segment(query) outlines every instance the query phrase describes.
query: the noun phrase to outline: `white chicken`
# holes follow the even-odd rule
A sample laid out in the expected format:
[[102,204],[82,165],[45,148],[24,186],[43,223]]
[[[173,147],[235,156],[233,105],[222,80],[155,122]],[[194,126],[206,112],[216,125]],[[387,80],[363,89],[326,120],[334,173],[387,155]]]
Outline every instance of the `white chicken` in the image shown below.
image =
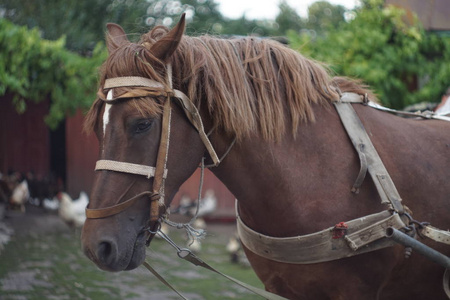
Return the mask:
[[58,200],[54,198],[50,199],[48,198],[44,198],[42,202],[42,204],[43,208],[49,211],[55,211],[59,210],[60,204]]
[[10,198],[10,202],[12,207],[19,207],[22,212],[25,212],[25,204],[28,199],[29,199],[30,195],[29,189],[28,188],[28,184],[27,180],[23,180],[14,188]]
[[191,208],[195,206],[195,204],[189,196],[185,195],[183,195],[180,199],[178,207],[175,208],[170,211],[175,214],[185,215],[189,215],[189,212]]
[[238,263],[239,261],[240,256],[241,244],[238,236],[237,234],[231,237],[230,237],[229,241],[226,247],[227,252],[230,254],[230,258],[232,263]]
[[57,195],[57,198],[60,202],[59,210],[59,214],[60,218],[70,226],[75,227],[82,227],[86,219],[85,209],[88,204],[89,199],[86,193],[82,191],[80,194],[79,199],[74,200],[66,193],[62,192]]
[[[202,217],[211,214],[216,209],[217,205],[217,198],[215,194],[214,190],[210,189],[205,192],[204,198],[202,198],[199,204],[198,212],[197,217]],[[189,210],[189,214],[193,216],[195,215],[197,208],[195,205]]]

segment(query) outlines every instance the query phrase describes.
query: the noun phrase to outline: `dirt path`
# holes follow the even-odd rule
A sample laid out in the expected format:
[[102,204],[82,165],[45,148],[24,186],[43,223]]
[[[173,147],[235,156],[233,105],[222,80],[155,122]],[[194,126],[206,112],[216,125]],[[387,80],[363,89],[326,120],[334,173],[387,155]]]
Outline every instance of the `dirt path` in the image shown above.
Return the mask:
[[[10,240],[0,253],[0,300],[43,299],[127,299],[134,300],[149,299],[162,300],[179,298],[158,281],[142,267],[129,272],[111,273],[101,271],[82,254],[79,236],[80,230],[74,231],[61,221],[56,213],[48,213],[37,207],[27,207],[27,213],[7,212],[6,217],[0,223],[0,239],[9,235],[4,232],[9,230]],[[190,299],[259,299],[241,288],[233,285],[221,278],[178,259],[171,247],[160,240],[155,240],[147,251],[147,261]],[[248,283],[261,286],[258,280],[250,268],[229,263],[229,256],[224,247],[236,228],[232,225],[208,225],[208,236],[203,244],[200,255],[204,260],[230,275]],[[183,247],[184,234],[178,232],[171,232],[172,238]]]

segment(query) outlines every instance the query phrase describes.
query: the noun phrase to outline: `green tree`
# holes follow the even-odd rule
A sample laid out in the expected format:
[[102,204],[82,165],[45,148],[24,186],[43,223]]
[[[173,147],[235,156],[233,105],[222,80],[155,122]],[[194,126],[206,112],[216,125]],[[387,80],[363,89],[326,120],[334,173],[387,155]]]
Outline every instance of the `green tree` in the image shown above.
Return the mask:
[[247,36],[245,35],[262,36],[268,36],[277,35],[273,28],[276,28],[276,22],[269,20],[253,20],[247,19],[244,14],[241,18],[237,19],[224,19],[219,25],[221,29],[215,32],[225,36],[229,35],[231,36],[236,35]]
[[227,35],[256,35],[265,36],[271,34],[274,23],[268,20],[253,20],[247,19],[245,15],[237,19],[228,19],[223,17],[218,9],[218,4],[213,0],[149,0],[149,7],[147,11],[146,24],[150,26],[159,25],[163,25],[170,26],[177,20],[182,12],[186,13],[188,25],[187,28],[187,34],[192,35],[210,34]]
[[168,26],[172,25],[180,16],[183,12],[186,13],[186,18],[189,25],[187,26],[188,34],[196,34],[215,31],[221,28],[217,26],[223,22],[223,18],[218,9],[218,4],[211,0],[148,0],[148,8],[146,12],[145,22],[147,26],[163,25]]
[[183,0],[179,1],[165,0],[27,0],[3,0],[0,4],[0,11],[4,12],[4,17],[19,25],[25,25],[30,29],[35,27],[39,28],[43,38],[50,40],[56,40],[66,35],[66,48],[84,54],[90,54],[97,42],[104,40],[105,26],[107,22],[119,23],[127,33],[138,35],[148,30],[150,26],[161,25],[170,26],[183,12],[187,13],[189,24],[188,29],[190,34],[200,32],[200,33],[211,32],[216,24],[220,24],[223,19],[214,0]]
[[91,57],[87,58],[73,53],[65,49],[64,38],[52,41],[42,39],[37,29],[29,30],[24,26],[17,26],[4,19],[0,19],[0,97],[8,93],[14,95],[13,103],[19,113],[24,112],[29,101],[38,102],[50,98],[51,102],[50,110],[45,121],[51,128],[55,128],[60,121],[64,119],[67,112],[73,112],[80,108],[88,108],[95,96],[97,81],[97,68],[106,57],[106,49],[100,44],[95,48]]
[[[359,78],[363,80],[373,88],[384,105],[395,108],[401,108],[422,101],[436,101],[450,81],[450,41],[448,37],[440,37],[432,33],[426,33],[417,19],[413,24],[409,24],[404,21],[405,11],[393,6],[385,6],[383,0],[367,0],[361,9],[356,12],[356,17],[351,21],[329,31],[324,36],[314,40],[308,35],[299,35],[292,31],[289,35],[293,46],[306,55],[327,63],[336,74]],[[420,86],[416,88],[419,82]]]
[[282,0],[279,5],[280,11],[275,20],[278,26],[276,31],[278,35],[284,35],[288,30],[292,30],[298,32],[304,27],[304,21],[290,5],[284,0]]
[[207,33],[229,35],[257,35],[262,36],[285,35],[287,30],[294,30],[298,31],[309,26],[314,29],[315,24],[335,24],[335,20],[339,14],[339,6],[334,6],[323,1],[312,5],[309,20],[319,20],[313,24],[309,24],[298,15],[295,10],[284,1],[279,4],[280,12],[275,20],[249,20],[245,15],[237,19],[228,19],[223,17],[218,9],[218,4],[213,0],[3,0],[0,4],[0,9],[4,17],[19,25],[25,25],[30,28],[38,27],[44,39],[56,40],[63,36],[66,36],[66,47],[71,50],[86,55],[90,55],[97,42],[104,40],[105,24],[111,22],[120,24],[130,36],[132,40],[155,25],[172,26],[184,11],[187,15],[188,26],[186,34],[195,35]]
[[279,5],[280,11],[275,20],[278,28],[276,30],[272,30],[271,33],[277,35],[285,35],[290,30],[297,32],[302,31],[314,36],[323,34],[345,22],[344,15],[347,10],[342,5],[333,5],[326,1],[319,1],[315,2],[308,7],[308,15],[306,18],[302,18],[285,0],[282,0]]
[[305,27],[311,30],[314,30],[315,34],[320,34],[325,31],[338,27],[341,23],[345,22],[344,15],[346,11],[345,7],[341,5],[333,5],[326,1],[318,1],[308,6],[308,18],[305,23]]
[[120,23],[126,28],[135,27],[142,20],[147,6],[144,0],[135,1],[109,0],[28,0],[2,0],[0,8],[4,13],[4,17],[19,25],[25,25],[30,29],[35,27],[39,28],[43,38],[50,40],[56,40],[63,36],[66,36],[66,47],[71,50],[86,54],[90,53],[93,49],[98,41],[103,40],[104,36],[106,22],[113,22]]

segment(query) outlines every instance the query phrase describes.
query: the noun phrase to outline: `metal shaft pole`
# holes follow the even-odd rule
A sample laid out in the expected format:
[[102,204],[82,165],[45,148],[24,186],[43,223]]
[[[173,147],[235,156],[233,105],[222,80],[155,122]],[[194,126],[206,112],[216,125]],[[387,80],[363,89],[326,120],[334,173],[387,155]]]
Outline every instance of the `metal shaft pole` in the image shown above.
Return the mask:
[[390,227],[386,229],[386,237],[390,238],[396,242],[405,246],[406,247],[410,247],[419,253],[423,255],[429,259],[442,266],[445,268],[450,269],[450,258],[420,242],[404,233],[394,228]]

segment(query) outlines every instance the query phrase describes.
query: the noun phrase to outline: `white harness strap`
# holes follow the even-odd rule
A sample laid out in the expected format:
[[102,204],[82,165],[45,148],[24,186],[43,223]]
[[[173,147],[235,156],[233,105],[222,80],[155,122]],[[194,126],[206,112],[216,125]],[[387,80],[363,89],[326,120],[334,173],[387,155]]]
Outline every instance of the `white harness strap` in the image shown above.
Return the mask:
[[349,227],[345,229],[346,234],[341,238],[332,237],[338,229],[337,227],[330,227],[321,231],[301,236],[285,237],[275,237],[264,235],[255,231],[246,225],[240,217],[236,206],[238,234],[242,243],[250,250],[260,256],[271,260],[285,263],[298,264],[308,264],[326,262],[352,256],[377,250],[395,245],[395,242],[384,238],[386,228],[391,227],[398,229],[403,228],[405,225],[398,214],[392,214],[388,211],[385,211],[344,222]]
[[107,89],[117,87],[143,86],[158,89],[164,89],[164,85],[158,82],[151,80],[147,78],[135,76],[126,76],[124,77],[119,77],[107,79],[105,80],[104,89]]
[[[100,160],[96,162],[95,170],[108,170],[113,171],[133,174],[146,176],[148,178],[155,177],[155,168],[150,166],[135,164],[117,161],[107,160]],[[166,178],[168,170],[166,168],[164,172],[163,178]]]
[[[214,166],[219,165],[220,161],[204,129],[203,123],[197,108],[192,102],[187,95],[180,91],[181,90],[172,89],[171,68],[168,66],[168,79],[174,98],[177,99],[184,111],[187,117],[191,123],[197,130],[201,139],[214,163]],[[110,89],[118,87],[129,87],[138,86],[145,87],[159,91],[164,91],[164,86],[160,83],[147,78],[132,76],[120,77],[108,79],[105,80],[104,89]],[[114,97],[103,99],[107,102],[115,101],[120,98],[120,96],[116,98]]]

